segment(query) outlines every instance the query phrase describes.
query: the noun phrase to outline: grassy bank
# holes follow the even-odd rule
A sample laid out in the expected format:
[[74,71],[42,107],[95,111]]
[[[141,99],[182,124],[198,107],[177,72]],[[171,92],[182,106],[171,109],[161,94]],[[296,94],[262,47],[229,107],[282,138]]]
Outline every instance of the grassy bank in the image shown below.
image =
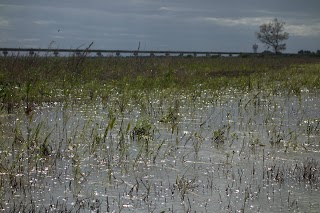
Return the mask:
[[270,57],[258,58],[254,57],[244,58],[228,58],[224,57],[212,58],[189,58],[167,57],[143,58],[117,58],[113,57],[107,58],[93,58],[72,56],[64,58],[42,57],[0,57],[0,96],[3,104],[9,103],[16,104],[23,102],[38,102],[65,101],[73,98],[92,99],[98,96],[108,96],[110,90],[117,88],[121,91],[136,90],[149,91],[155,89],[164,89],[171,88],[187,90],[202,89],[208,89],[217,91],[224,90],[229,87],[244,91],[258,89],[276,91],[281,90],[288,93],[296,93],[305,88],[311,90],[320,88],[320,58],[284,57]]

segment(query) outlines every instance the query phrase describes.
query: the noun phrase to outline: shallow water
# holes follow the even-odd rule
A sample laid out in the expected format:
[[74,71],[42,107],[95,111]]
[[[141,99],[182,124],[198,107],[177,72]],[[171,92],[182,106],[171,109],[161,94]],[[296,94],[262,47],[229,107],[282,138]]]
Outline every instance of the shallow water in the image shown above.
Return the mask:
[[246,94],[233,92],[217,95],[209,91],[203,91],[197,96],[152,94],[137,100],[128,101],[123,108],[116,96],[107,103],[99,101],[89,105],[44,104],[38,107],[30,117],[19,111],[13,114],[1,116],[1,147],[0,187],[1,209],[6,212],[33,211],[39,212],[65,210],[73,212],[246,212],[318,212],[319,207],[320,159],[320,97],[315,93],[304,91],[298,96],[280,94],[276,95],[266,92],[253,92]]

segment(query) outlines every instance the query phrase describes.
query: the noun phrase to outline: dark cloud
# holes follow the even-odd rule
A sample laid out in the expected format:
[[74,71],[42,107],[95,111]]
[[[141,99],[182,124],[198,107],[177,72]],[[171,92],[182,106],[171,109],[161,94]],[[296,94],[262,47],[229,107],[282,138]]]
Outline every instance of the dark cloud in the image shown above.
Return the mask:
[[140,40],[145,49],[213,50],[238,51],[251,51],[251,45],[257,41],[253,33],[258,30],[259,25],[276,17],[286,22],[286,28],[291,36],[288,42],[288,52],[295,52],[300,49],[308,49],[315,50],[320,42],[320,16],[318,12],[320,1],[316,0],[303,1],[297,0],[271,0],[267,1],[247,0],[240,1],[236,0],[221,1],[207,0],[196,1],[192,0],[120,0],[116,1],[110,0],[70,0],[66,1],[58,0],[54,1],[32,0],[27,1],[11,0],[3,0],[0,4],[0,46],[28,46],[47,47],[53,39],[58,47],[68,48],[94,41],[94,47],[110,49],[135,49]]

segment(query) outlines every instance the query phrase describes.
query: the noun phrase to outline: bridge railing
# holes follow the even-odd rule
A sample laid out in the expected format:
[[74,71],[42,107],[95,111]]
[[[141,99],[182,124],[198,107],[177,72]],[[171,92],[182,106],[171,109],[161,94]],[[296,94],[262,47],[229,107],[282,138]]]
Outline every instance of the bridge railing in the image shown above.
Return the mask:
[[[58,56],[61,53],[71,53],[79,55],[86,53],[90,54],[91,53],[96,53],[97,56],[103,56],[103,54],[109,54],[113,55],[114,54],[117,56],[121,56],[121,54],[130,54],[134,56],[148,55],[151,56],[174,56],[172,55],[181,56],[185,56],[190,55],[195,57],[200,55],[210,57],[208,56],[221,55],[233,56],[238,55],[258,55],[263,53],[243,52],[234,52],[212,51],[166,51],[158,50],[160,51],[148,50],[113,50],[91,49],[53,49],[31,48],[0,48],[0,53],[1,51],[4,56],[8,56],[9,52],[15,53],[13,52],[26,52],[30,54],[28,55],[33,55],[37,53],[53,53],[54,56]],[[295,55],[293,54],[284,54],[287,55]]]

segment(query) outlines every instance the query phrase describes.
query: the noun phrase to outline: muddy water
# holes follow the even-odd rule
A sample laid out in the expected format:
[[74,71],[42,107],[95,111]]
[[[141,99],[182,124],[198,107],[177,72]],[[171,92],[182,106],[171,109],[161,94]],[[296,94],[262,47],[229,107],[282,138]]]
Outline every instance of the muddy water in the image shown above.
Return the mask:
[[211,91],[202,91],[199,96],[169,96],[165,98],[160,94],[153,94],[151,98],[129,101],[123,110],[119,109],[119,102],[116,97],[107,103],[100,102],[90,105],[67,106],[58,103],[39,106],[30,117],[18,111],[14,114],[1,116],[1,127],[0,208],[4,212],[32,211],[39,212],[64,210],[74,212],[317,212],[320,207],[319,201],[320,165],[320,97],[316,94],[304,90],[300,96],[279,94],[275,95],[265,92],[253,92],[248,94],[229,92],[215,96]]

